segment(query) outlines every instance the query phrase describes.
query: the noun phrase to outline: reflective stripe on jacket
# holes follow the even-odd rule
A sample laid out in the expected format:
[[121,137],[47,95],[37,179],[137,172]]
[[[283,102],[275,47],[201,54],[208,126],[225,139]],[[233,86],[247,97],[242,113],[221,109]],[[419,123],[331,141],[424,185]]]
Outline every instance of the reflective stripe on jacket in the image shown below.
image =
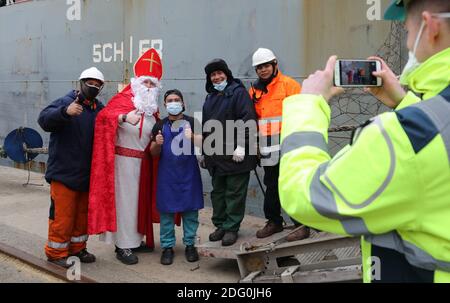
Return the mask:
[[363,256],[364,280],[368,283],[371,274],[370,259],[372,246],[396,251],[403,255],[410,265],[430,271],[436,282],[450,282],[450,150],[450,47],[425,60],[409,77],[410,89],[424,97],[424,102],[410,91],[394,112],[382,114],[374,119],[356,135],[351,146],[347,146],[332,159],[327,151],[328,131],[331,110],[327,102],[320,96],[302,95],[288,98],[284,103],[282,138],[282,154],[279,184],[281,205],[290,216],[306,225],[337,234],[363,236],[362,247]]
[[[321,96],[301,95],[288,98],[284,104],[284,124],[282,132],[282,153],[279,184],[280,196],[282,207],[290,216],[306,225],[333,233],[356,236],[364,236],[365,241],[403,253],[411,265],[435,272],[435,281],[450,281],[450,199],[450,87],[439,96],[408,106],[401,110],[380,115],[361,131],[352,146],[347,146],[331,159],[327,147],[331,110],[328,104]],[[371,256],[363,249],[364,260]],[[369,274],[366,265],[364,273]]]
[[279,135],[281,131],[281,127],[283,104],[283,100],[287,97],[301,93],[301,87],[299,83],[290,77],[283,75],[279,70],[278,74],[271,83],[267,85],[267,93],[254,87],[250,88],[249,93],[255,103],[255,108],[259,122],[259,130],[262,136],[266,136]]
[[260,151],[263,157],[268,155],[275,154],[273,166],[277,164],[279,160],[280,144],[280,135],[282,127],[282,119],[283,103],[284,99],[290,96],[298,94],[301,92],[301,87],[299,83],[293,79],[284,75],[279,71],[277,76],[273,80],[266,88],[267,92],[264,91],[255,87],[250,88],[249,93],[253,99],[258,119],[258,124],[260,140]]

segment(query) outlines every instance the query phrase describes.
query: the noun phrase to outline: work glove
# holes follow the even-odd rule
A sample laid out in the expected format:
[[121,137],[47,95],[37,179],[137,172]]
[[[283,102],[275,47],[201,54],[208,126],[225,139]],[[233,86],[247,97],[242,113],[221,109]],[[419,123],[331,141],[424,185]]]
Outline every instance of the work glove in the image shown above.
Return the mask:
[[245,153],[245,148],[241,147],[242,146],[237,146],[237,147],[233,154],[233,161],[239,163],[244,161]]

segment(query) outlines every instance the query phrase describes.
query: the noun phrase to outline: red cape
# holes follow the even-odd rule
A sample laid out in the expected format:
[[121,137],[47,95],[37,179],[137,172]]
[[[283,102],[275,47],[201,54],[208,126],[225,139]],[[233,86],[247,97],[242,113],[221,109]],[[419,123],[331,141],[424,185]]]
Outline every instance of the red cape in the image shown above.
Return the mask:
[[[130,85],[122,91],[112,98],[108,104],[98,115],[96,119],[94,141],[89,198],[88,221],[88,234],[93,235],[100,234],[106,232],[117,232],[115,196],[115,153],[116,133],[118,126],[118,116],[136,110],[132,101],[133,96]],[[138,232],[146,236],[146,245],[154,248],[153,223],[159,223],[159,214],[156,207],[156,185],[158,165],[158,158],[151,157],[148,146],[145,152],[149,155],[142,160],[139,189]]]

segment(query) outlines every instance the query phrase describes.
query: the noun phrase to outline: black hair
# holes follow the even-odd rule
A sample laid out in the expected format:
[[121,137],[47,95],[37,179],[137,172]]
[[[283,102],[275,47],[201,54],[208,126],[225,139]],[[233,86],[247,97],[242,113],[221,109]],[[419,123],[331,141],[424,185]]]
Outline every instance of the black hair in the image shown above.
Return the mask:
[[273,81],[274,78],[278,75],[279,71],[278,64],[278,60],[276,59],[273,60],[265,63],[263,63],[255,67],[255,70],[257,74],[258,67],[264,65],[268,64],[272,65],[273,69],[273,72],[270,78],[265,80],[261,79],[258,80],[263,83],[265,82],[265,86],[266,86]]
[[168,90],[165,94],[164,97],[164,101],[166,101],[167,97],[170,95],[176,95],[180,97],[183,102],[184,102],[184,99],[182,93],[177,89],[170,89],[172,90]]

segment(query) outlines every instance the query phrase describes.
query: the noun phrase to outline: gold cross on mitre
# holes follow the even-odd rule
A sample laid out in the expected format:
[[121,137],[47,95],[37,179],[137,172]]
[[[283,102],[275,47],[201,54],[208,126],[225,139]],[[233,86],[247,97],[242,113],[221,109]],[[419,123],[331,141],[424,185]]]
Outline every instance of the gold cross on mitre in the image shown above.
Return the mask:
[[153,53],[151,53],[151,58],[149,59],[143,59],[143,61],[147,61],[150,62],[150,73],[154,72],[153,71],[153,64],[155,63],[160,66],[162,66],[158,63],[159,62],[155,60],[154,57],[155,54]]

